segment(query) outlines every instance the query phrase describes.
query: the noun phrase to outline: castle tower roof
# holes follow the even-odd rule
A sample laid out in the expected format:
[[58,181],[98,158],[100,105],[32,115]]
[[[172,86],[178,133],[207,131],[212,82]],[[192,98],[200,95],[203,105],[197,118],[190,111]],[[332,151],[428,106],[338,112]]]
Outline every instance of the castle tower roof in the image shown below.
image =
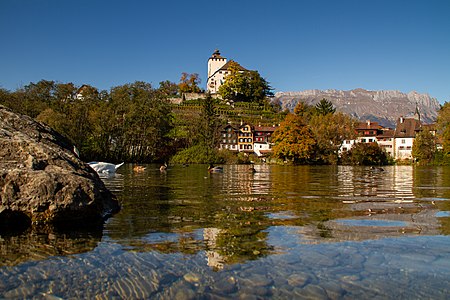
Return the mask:
[[217,48],[213,53],[211,57],[212,58],[225,58],[223,57],[222,57],[219,50]]

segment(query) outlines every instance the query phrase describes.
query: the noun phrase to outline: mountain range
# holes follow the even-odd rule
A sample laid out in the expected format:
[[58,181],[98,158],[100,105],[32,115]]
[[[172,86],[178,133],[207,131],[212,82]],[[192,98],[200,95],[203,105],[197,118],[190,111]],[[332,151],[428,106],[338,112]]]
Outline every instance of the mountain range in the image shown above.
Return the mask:
[[421,94],[414,91],[407,93],[389,90],[371,91],[363,89],[355,89],[347,91],[331,89],[327,90],[309,90],[293,92],[277,92],[272,101],[279,102],[283,109],[287,109],[293,111],[298,102],[302,101],[310,105],[314,105],[324,98],[330,101],[335,107],[337,111],[343,112],[353,116],[362,121],[366,121],[379,122],[380,125],[387,127],[394,128],[397,120],[400,116],[407,117],[414,115],[417,106],[419,111],[422,123],[432,123],[436,121],[437,115],[440,105],[437,99],[431,97],[427,94]]

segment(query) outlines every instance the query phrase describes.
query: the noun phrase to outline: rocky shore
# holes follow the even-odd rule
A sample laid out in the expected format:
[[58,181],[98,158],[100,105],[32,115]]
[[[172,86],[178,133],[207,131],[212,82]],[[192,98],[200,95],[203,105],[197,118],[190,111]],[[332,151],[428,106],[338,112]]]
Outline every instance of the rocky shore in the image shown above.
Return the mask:
[[119,211],[120,207],[117,199],[105,186],[95,171],[77,157],[72,144],[65,138],[44,124],[34,121],[32,118],[14,113],[5,107],[0,105],[0,227],[15,227],[16,225],[27,226],[31,224],[52,224],[77,226],[93,223],[100,223],[109,216]]

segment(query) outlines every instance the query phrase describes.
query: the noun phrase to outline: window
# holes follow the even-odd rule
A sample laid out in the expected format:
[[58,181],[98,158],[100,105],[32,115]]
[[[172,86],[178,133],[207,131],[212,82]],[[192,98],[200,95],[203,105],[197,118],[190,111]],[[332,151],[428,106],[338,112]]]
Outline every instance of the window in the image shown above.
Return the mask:
[[366,139],[362,139],[362,143],[366,143]]
[[405,144],[406,142],[405,138],[404,140],[403,138],[401,141],[402,144]]

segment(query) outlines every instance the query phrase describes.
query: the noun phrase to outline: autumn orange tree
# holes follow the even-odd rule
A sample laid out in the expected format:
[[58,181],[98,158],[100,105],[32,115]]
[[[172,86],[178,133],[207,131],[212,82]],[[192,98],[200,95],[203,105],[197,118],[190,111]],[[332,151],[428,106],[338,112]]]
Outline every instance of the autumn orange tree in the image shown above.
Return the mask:
[[199,85],[201,81],[198,74],[197,73],[191,74],[189,74],[185,72],[183,72],[180,79],[180,83],[178,84],[179,90],[181,94],[186,93],[200,93],[201,91]]
[[276,157],[285,159],[286,160],[290,160],[296,163],[305,163],[309,161],[314,153],[315,141],[312,133],[308,126],[304,121],[301,116],[293,114],[288,114],[285,119],[280,125],[274,133],[271,140],[274,142],[273,153]]

